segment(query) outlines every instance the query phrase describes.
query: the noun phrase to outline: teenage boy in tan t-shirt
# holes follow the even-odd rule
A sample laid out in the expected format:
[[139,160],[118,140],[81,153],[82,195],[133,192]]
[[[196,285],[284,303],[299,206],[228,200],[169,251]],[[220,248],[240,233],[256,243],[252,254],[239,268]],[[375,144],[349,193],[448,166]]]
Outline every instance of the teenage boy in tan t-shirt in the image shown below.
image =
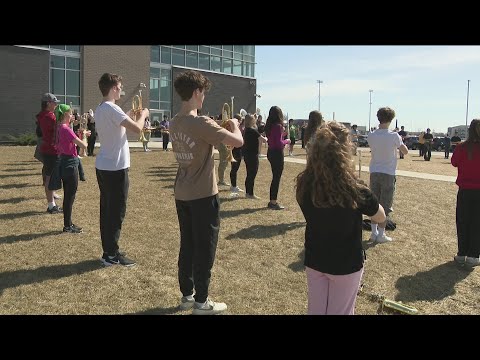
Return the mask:
[[170,137],[174,154],[179,164],[175,182],[175,200],[181,235],[178,265],[179,288],[182,293],[180,308],[186,310],[193,307],[193,314],[201,315],[221,313],[227,309],[227,304],[214,302],[208,298],[208,291],[217,244],[220,225],[219,212],[218,189],[214,167],[213,146],[221,143],[235,147],[242,147],[243,139],[236,119],[229,119],[230,131],[223,128],[207,116],[197,116],[197,109],[201,109],[205,96],[211,85],[210,80],[197,71],[187,71],[178,75],[174,82],[174,88],[183,101],[179,112],[170,123]]

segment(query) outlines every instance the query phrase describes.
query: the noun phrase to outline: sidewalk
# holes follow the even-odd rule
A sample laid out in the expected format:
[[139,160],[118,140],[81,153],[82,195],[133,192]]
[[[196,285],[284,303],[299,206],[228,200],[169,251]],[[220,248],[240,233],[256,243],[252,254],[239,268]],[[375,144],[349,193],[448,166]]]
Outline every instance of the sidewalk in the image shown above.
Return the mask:
[[[400,176],[416,178],[449,182],[456,182],[456,176],[451,176],[439,175],[400,170],[396,171],[397,176]],[[163,144],[161,139],[154,138],[150,141],[148,145],[149,148],[154,148],[163,149]],[[306,160],[298,158],[285,156],[285,162],[289,162],[302,164],[306,164]],[[143,146],[141,142],[129,141],[129,147],[134,148],[142,148]],[[369,172],[369,166],[362,166],[361,172]],[[263,160],[267,160],[267,156],[263,155],[259,159]],[[443,153],[436,154],[432,153],[432,156],[443,156]],[[167,148],[171,149],[171,143],[170,141]],[[355,167],[357,172],[359,168],[358,163]],[[96,147],[100,147],[100,143],[96,143]],[[219,153],[215,148],[213,153]],[[358,160],[355,156],[355,160],[358,161]]]

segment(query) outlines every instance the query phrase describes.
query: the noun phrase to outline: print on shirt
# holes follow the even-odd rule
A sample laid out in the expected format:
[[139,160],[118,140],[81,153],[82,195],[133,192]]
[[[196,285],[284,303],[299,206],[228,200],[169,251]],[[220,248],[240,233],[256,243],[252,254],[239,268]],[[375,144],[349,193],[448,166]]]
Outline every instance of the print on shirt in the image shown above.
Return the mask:
[[172,143],[172,147],[174,147],[174,154],[177,161],[181,164],[187,165],[191,163],[193,159],[193,154],[190,150],[195,146],[195,142],[188,136],[181,132],[173,133],[171,139]]

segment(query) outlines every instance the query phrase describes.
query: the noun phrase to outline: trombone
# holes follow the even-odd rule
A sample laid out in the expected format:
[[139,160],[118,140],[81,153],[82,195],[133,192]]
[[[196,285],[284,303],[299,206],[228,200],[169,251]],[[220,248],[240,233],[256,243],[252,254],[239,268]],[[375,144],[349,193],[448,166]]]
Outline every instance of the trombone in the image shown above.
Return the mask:
[[[223,107],[222,108],[222,119],[221,126],[231,132],[232,132],[232,129],[230,129],[229,121],[227,120],[231,119],[231,109],[228,103],[224,103]],[[227,149],[227,156],[226,160],[229,162],[236,162],[236,160],[234,159],[232,151],[234,147],[230,145],[225,145]]]

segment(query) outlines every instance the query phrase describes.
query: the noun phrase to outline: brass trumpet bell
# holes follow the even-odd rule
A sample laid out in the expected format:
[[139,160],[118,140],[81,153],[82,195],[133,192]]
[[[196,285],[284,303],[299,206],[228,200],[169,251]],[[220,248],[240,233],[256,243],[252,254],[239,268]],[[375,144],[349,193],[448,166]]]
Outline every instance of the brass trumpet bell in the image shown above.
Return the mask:
[[[232,129],[230,129],[230,125],[228,120],[231,119],[231,111],[230,107],[228,103],[224,103],[224,104],[222,108],[222,121],[221,126],[231,132],[232,132]],[[234,147],[229,145],[225,145],[228,151],[226,160],[229,162],[236,162],[236,160],[234,159],[232,151]]]

